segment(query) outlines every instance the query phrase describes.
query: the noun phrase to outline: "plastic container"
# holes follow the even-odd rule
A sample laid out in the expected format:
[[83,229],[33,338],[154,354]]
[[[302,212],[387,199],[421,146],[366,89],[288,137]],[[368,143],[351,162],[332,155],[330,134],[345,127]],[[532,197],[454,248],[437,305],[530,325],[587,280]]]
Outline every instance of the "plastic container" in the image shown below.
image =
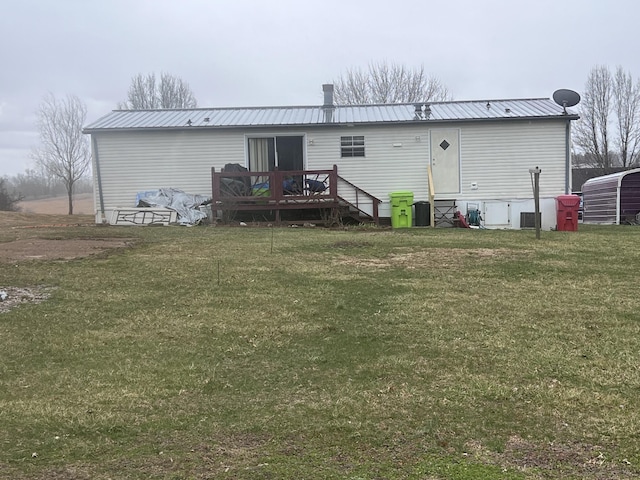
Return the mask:
[[430,203],[427,201],[419,201],[414,203],[415,213],[414,211],[415,225],[416,227],[421,226],[430,226],[431,222],[430,211]]
[[576,195],[561,195],[561,196],[556,197],[557,231],[577,231],[580,206],[580,196]]
[[389,194],[391,207],[391,224],[394,229],[401,228],[410,228],[412,225],[413,217],[412,213],[413,203],[413,191],[397,191]]
[[265,183],[256,183],[252,188],[252,196],[262,196],[269,197],[270,195],[269,183],[267,182],[263,182]]

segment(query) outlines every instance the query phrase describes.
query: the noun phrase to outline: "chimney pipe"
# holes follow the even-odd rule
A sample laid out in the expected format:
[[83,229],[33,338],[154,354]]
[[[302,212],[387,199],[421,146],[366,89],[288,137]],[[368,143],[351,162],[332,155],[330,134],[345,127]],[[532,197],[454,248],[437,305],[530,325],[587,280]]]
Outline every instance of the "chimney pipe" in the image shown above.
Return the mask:
[[324,103],[322,107],[324,114],[324,123],[333,123],[333,115],[335,110],[334,99],[334,84],[323,84],[322,88],[324,93]]
[[323,84],[322,86],[324,94],[324,101],[323,108],[334,108],[334,85],[332,84]]

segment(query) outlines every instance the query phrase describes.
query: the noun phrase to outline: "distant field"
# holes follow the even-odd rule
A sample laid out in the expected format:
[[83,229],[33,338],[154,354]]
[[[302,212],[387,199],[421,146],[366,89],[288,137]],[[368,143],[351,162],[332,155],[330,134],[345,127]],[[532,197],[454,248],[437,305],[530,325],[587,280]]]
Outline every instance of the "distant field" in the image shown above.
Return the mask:
[[[20,202],[19,206],[21,211],[25,213],[48,214],[68,214],[68,200],[66,196],[59,196],[57,197],[47,198]],[[73,214],[94,214],[94,209],[93,194],[80,194],[74,196],[73,205]]]

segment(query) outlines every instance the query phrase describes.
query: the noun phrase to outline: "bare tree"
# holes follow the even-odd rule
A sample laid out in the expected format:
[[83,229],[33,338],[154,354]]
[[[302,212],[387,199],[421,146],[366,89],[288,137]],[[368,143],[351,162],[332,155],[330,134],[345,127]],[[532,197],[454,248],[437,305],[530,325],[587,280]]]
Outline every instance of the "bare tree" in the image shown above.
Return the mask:
[[584,152],[585,156],[594,166],[607,168],[611,166],[611,158],[609,152],[609,134],[611,102],[612,79],[607,66],[597,66],[592,69],[587,81],[580,106],[580,121],[576,124],[575,140],[579,148]]
[[633,166],[637,159],[640,136],[640,83],[634,84],[631,74],[625,71],[619,66],[616,71],[613,84],[614,111],[617,123],[617,136],[616,143],[618,148],[620,161],[623,167]]
[[158,83],[155,73],[145,75],[139,74],[132,78],[131,84],[128,91],[127,100],[118,104],[119,108],[134,110],[152,109],[173,108],[194,108],[198,105],[195,97],[187,82],[179,78],[167,73],[162,73]]
[[640,83],[634,83],[632,76],[619,66],[613,76],[606,66],[596,66],[591,71],[585,86],[580,107],[580,120],[576,123],[574,142],[583,155],[582,159],[591,167],[609,168],[617,165],[628,167],[638,163],[640,144]]
[[40,134],[40,146],[33,150],[32,156],[39,166],[50,175],[62,181],[66,189],[68,198],[68,214],[73,215],[73,197],[74,185],[88,172],[90,165],[90,156],[89,141],[82,131],[87,109],[83,102],[77,96],[69,95],[61,100],[56,99],[54,95],[50,93],[43,99],[38,112],[37,126]]
[[423,66],[411,69],[394,63],[381,62],[370,64],[367,71],[359,69],[352,69],[334,81],[336,103],[345,105],[354,104],[393,103],[409,103],[431,101],[443,101],[450,100],[451,96],[448,90],[438,78],[426,74]]

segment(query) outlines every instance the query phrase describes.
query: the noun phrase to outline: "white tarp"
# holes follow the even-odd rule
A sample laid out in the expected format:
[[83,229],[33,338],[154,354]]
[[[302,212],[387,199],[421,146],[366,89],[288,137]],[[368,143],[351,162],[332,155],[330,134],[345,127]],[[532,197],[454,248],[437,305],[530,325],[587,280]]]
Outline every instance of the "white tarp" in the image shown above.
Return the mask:
[[194,194],[188,194],[181,190],[173,188],[160,188],[159,190],[153,191],[138,192],[138,207],[164,207],[176,211],[178,215],[178,223],[184,225],[194,225],[199,224],[201,220],[208,216],[198,209],[200,206],[206,204],[210,201],[210,197]]

